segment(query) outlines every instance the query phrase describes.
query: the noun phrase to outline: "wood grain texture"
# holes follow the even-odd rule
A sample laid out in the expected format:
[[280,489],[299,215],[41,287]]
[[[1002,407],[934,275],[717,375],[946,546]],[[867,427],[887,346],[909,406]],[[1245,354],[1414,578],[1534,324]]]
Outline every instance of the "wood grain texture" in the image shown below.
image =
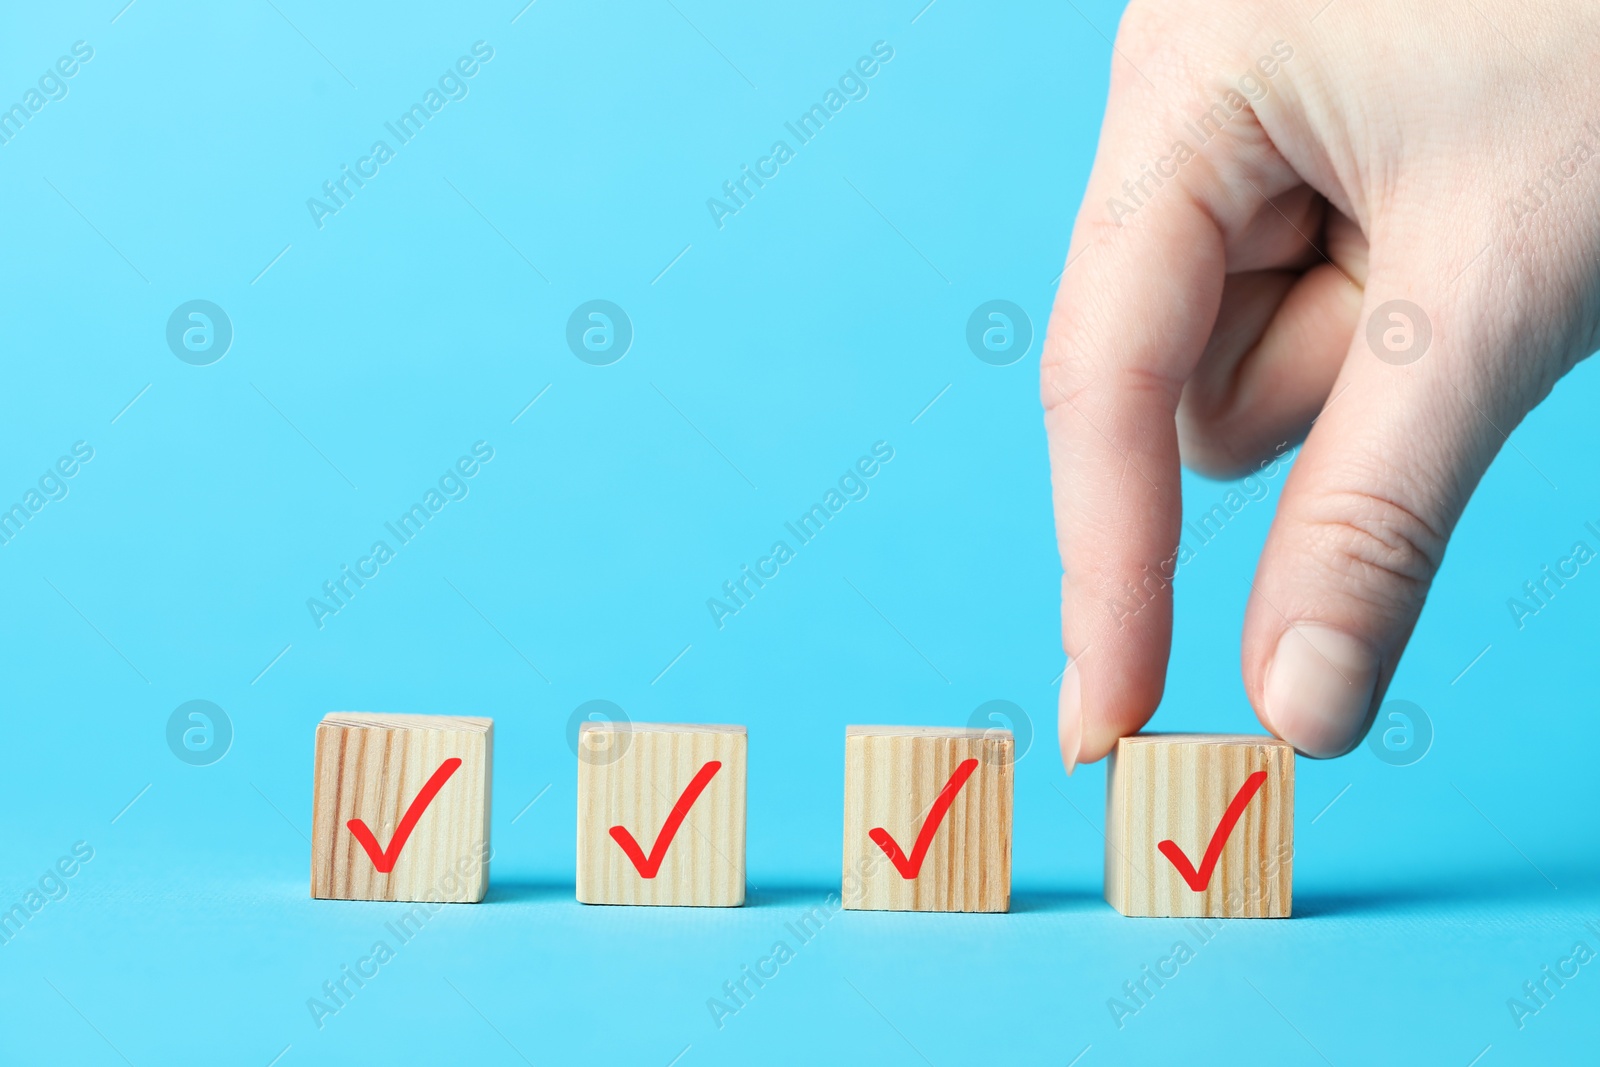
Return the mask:
[[[1008,912],[1010,894],[1014,740],[1008,731],[924,727],[850,726],[846,731],[843,874],[841,897],[845,908],[866,910]],[[936,800],[965,760],[979,761],[940,823],[916,877],[906,879],[870,835],[875,827],[885,830],[908,858]]]
[[[1294,753],[1291,745],[1272,737],[1247,735],[1148,734],[1120,739],[1108,765],[1105,897],[1120,913],[1130,916],[1287,918],[1292,911]],[[1233,799],[1252,773],[1260,771],[1268,775],[1230,833],[1206,889],[1196,893],[1159,848],[1160,841],[1173,840],[1197,871],[1213,835]]]
[[[487,718],[335,712],[325,717],[316,730],[311,878],[313,898],[425,902],[478,902],[487,893],[492,755],[492,720]],[[426,807],[389,873],[381,873],[346,825],[352,819],[362,819],[384,849],[389,847],[398,823],[431,776],[452,756],[463,761]]]
[[[728,725],[587,723],[579,730],[576,898],[582,903],[601,904],[729,907],[742,905],[745,898],[747,740],[745,727]],[[712,759],[722,763],[683,819],[653,877],[645,878],[609,832],[614,825],[625,828],[647,856],[653,854],[667,817],[699,771]]]

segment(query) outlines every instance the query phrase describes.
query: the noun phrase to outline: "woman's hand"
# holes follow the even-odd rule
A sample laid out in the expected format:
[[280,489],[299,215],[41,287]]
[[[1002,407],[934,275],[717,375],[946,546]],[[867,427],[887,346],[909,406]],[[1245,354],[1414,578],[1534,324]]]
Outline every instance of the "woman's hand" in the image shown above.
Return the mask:
[[1061,683],[1060,738],[1065,764],[1099,759],[1148,720],[1161,698],[1171,636],[1171,584],[1180,524],[1179,463],[1222,477],[1243,472],[1304,435],[1250,591],[1241,652],[1245,687],[1263,725],[1310,756],[1337,756],[1358,744],[1395,669],[1465,502],[1514,427],[1568,369],[1600,346],[1600,10],[1591,0],[1330,0],[1182,0],[1133,0],[1119,30],[1104,130],[1050,325],[1041,368],[1063,576],[1063,636],[1071,664]]

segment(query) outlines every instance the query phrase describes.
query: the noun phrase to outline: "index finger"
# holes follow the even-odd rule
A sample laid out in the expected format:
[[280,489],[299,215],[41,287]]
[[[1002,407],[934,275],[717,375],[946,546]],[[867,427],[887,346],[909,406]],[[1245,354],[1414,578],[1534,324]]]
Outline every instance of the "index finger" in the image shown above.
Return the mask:
[[1225,274],[1225,244],[1214,217],[1180,181],[1135,184],[1132,207],[1123,183],[1167,152],[1151,142],[1160,136],[1151,86],[1114,83],[1102,138],[1053,311],[1041,362],[1041,387],[1048,434],[1058,543],[1063,565],[1062,632],[1069,663],[1060,688],[1060,743],[1066,768],[1104,757],[1120,737],[1138,730],[1153,713],[1162,696],[1172,623],[1171,585],[1180,525],[1180,461],[1175,416],[1184,383],[1200,358],[1218,311]]

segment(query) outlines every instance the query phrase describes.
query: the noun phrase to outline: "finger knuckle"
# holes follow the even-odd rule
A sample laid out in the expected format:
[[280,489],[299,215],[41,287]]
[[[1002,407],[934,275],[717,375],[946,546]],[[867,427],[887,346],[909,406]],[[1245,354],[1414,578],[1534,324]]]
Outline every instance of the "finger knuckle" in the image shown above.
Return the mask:
[[1166,46],[1171,37],[1172,21],[1171,12],[1163,9],[1162,5],[1154,0],[1133,0],[1125,9],[1116,34],[1116,49],[1133,64],[1154,60]]
[[1151,84],[1178,84],[1190,82],[1210,65],[1205,60],[1216,55],[1214,26],[1216,14],[1198,0],[1132,0],[1125,9],[1116,32],[1115,53],[1123,62],[1112,63],[1112,90]]
[[1094,412],[1098,420],[1111,424],[1100,428],[1108,433],[1113,426],[1120,431],[1124,422],[1133,423],[1125,429],[1141,433],[1137,414],[1154,407],[1173,409],[1181,383],[1155,370],[1137,366],[1095,369],[1091,360],[1063,353],[1041,362],[1041,401],[1048,414],[1064,408],[1082,414]]
[[1381,491],[1350,490],[1324,496],[1311,525],[1313,551],[1322,564],[1350,582],[1350,588],[1365,596],[1385,601],[1383,607],[1414,606],[1422,601],[1441,562],[1447,534],[1417,508]]

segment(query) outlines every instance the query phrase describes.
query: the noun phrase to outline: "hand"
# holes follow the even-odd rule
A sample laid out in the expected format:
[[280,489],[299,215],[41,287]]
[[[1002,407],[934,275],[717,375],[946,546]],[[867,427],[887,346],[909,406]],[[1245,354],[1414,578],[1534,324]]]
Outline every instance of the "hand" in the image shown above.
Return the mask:
[[1306,442],[1288,478],[1249,596],[1241,653],[1245,688],[1262,724],[1309,756],[1339,756],[1359,743],[1394,672],[1466,500],[1513,428],[1567,370],[1600,346],[1600,9],[1592,0],[1429,2],[1272,0],[1132,0],[1119,31],[1104,129],[1049,329],[1041,370],[1063,577],[1063,642],[1071,661],[1060,688],[1060,739],[1066,767],[1100,758],[1149,719],[1161,698],[1171,638],[1171,584],[1180,524],[1179,460],[1212,476],[1238,475],[1303,436]]

